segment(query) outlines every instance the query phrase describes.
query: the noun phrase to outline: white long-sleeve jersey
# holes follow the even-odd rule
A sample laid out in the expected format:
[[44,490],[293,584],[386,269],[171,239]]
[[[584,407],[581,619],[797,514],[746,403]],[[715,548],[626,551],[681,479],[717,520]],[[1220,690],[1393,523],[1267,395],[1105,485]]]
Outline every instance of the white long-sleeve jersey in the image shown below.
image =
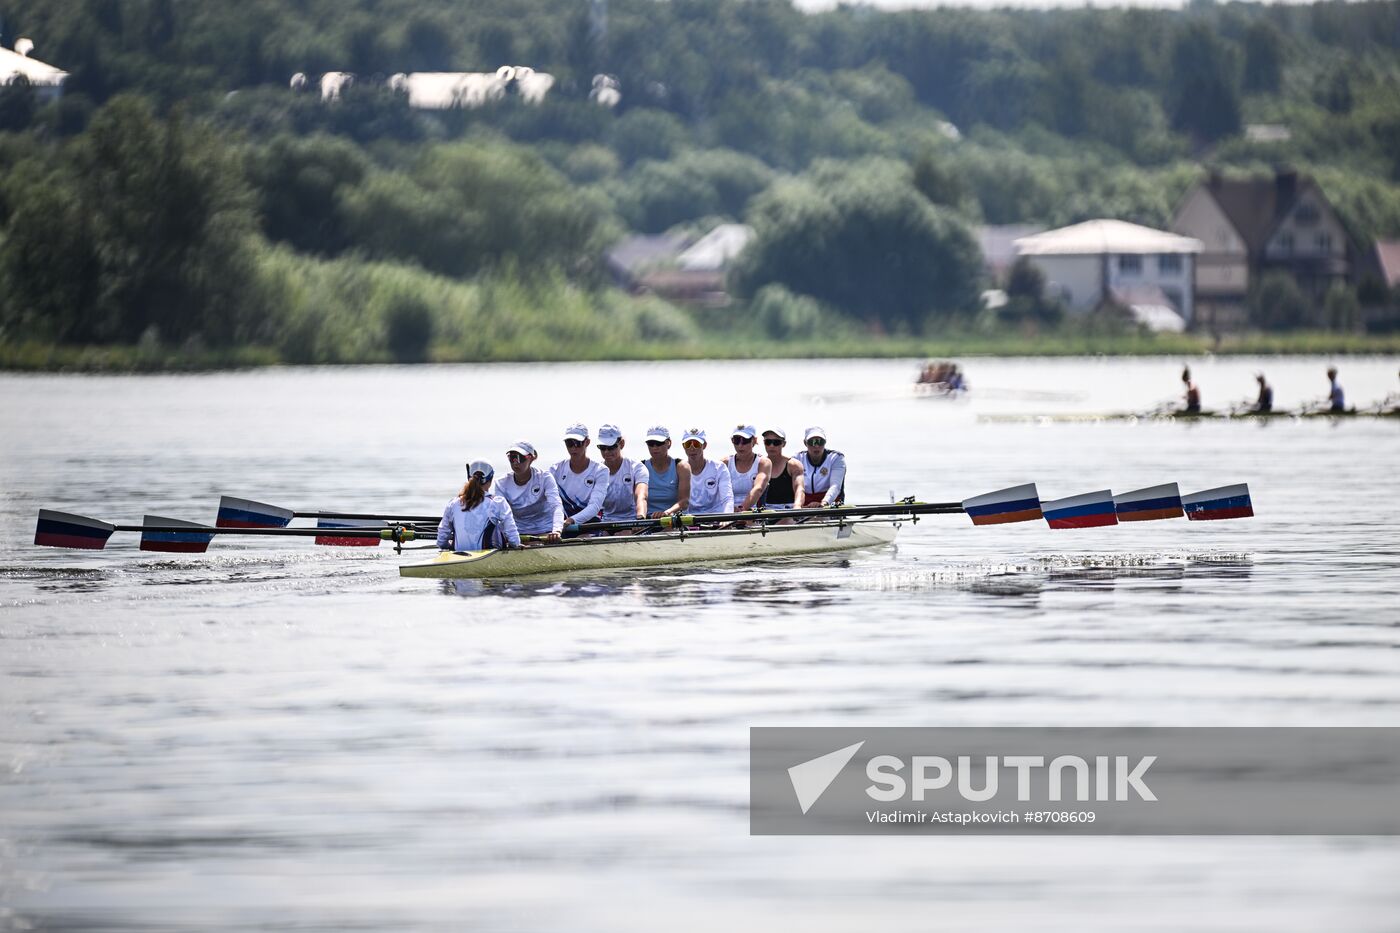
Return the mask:
[[567,458],[551,467],[550,473],[557,482],[559,494],[566,518],[576,523],[584,523],[599,515],[607,494],[609,471],[605,465],[590,460],[582,473],[574,473]]
[[496,492],[510,504],[519,533],[533,535],[562,532],[564,516],[557,483],[553,476],[536,468],[532,467],[525,483],[517,485],[513,473],[508,472],[496,478]]

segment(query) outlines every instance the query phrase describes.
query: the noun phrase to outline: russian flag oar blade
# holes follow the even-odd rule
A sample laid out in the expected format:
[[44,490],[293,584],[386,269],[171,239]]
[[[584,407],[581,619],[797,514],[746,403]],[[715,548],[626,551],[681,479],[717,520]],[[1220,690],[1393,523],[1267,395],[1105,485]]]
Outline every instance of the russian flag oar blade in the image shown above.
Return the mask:
[[1004,489],[967,499],[962,502],[963,509],[971,518],[974,525],[986,525],[1040,520],[1043,516],[1042,507],[1035,484],[1031,483]]
[[1169,483],[1115,495],[1114,500],[1118,522],[1159,520],[1181,517],[1184,513],[1182,498],[1177,483]]
[[[139,550],[178,553],[206,553],[214,534],[202,531],[157,531],[143,530]],[[147,515],[143,521],[143,525],[162,526],[180,526],[195,529],[202,529],[208,527],[197,523],[176,519]]]
[[1109,489],[1041,503],[1044,516],[1051,529],[1081,528],[1114,525],[1118,523],[1113,496]]
[[113,524],[95,519],[63,512],[41,509],[39,513],[34,544],[42,546],[87,549],[103,549],[115,528]]
[[294,516],[294,511],[273,505],[229,496],[222,496],[216,521],[216,527],[227,528],[274,528],[287,526]]
[[1220,520],[1253,517],[1252,502],[1247,484],[1236,484],[1202,491],[1184,496],[1182,500],[1186,516],[1191,520]]
[[[364,537],[329,535],[316,535],[314,544],[330,546],[377,546],[380,541],[379,537]],[[364,521],[320,518],[317,522],[317,529],[334,529],[349,528],[362,529],[366,526]]]

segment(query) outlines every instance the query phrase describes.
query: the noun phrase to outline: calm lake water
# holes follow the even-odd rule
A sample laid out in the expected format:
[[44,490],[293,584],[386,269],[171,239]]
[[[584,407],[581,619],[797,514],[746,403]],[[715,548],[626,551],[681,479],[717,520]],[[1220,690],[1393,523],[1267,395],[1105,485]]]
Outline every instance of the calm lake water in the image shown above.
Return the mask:
[[[1178,392],[1178,360],[969,360],[973,399],[952,404],[903,395],[916,361],[386,367],[158,377],[0,377],[0,929],[586,930],[1003,927],[1050,929],[1395,930],[1400,911],[1400,840],[1377,838],[785,838],[748,836],[748,728],[757,725],[1400,725],[1400,533],[1396,511],[1400,421],[1160,424],[1013,424],[978,422],[978,414],[1144,409]],[[206,556],[151,555],[121,534],[101,553],[32,547],[40,506],[128,522],[153,514],[208,522],[222,493],[298,507],[437,512],[460,485],[464,460],[489,457],[502,470],[506,445],[523,436],[560,460],[564,426],[618,422],[640,456],[647,425],[704,426],[721,453],[735,422],[823,427],[851,464],[851,501],[950,500],[1034,480],[1045,498],[1178,481],[1184,491],[1248,480],[1257,518],[1054,532],[1039,524],[974,529],[963,518],[939,515],[903,529],[894,548],[799,563],[621,573],[530,583],[461,585],[399,579],[392,551],[221,539]],[[1326,359],[1192,361],[1208,408],[1253,394],[1253,371],[1266,368],[1282,407],[1324,394]],[[1342,359],[1341,382],[1359,404],[1398,390],[1396,358]]]

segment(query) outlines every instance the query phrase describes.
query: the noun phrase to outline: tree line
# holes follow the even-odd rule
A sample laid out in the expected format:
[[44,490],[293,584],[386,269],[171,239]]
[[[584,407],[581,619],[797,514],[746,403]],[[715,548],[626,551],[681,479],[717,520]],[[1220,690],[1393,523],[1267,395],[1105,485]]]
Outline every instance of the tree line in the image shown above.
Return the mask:
[[[317,301],[286,294],[287,268],[313,269],[329,283],[356,266],[395,281],[390,299],[372,289],[334,288],[356,313],[329,317],[374,334],[372,353],[413,358],[434,340],[461,339],[462,320],[503,327],[484,307],[535,279],[632,339],[689,339],[683,316],[604,297],[601,252],[620,236],[744,219],[759,235],[733,275],[732,288],[770,322],[915,334],[975,308],[983,277],[972,228],[979,223],[1064,224],[1103,215],[1161,226],[1206,163],[1235,172],[1261,172],[1282,161],[1318,175],[1358,243],[1400,235],[1400,2],[1279,5],[1194,3],[1185,10],[874,11],[851,6],[807,16],[783,0],[612,0],[605,13],[580,0],[485,1],[465,7],[422,0],[262,1],[234,6],[152,0],[0,0],[4,37],[33,36],[36,56],[72,72],[63,98],[44,105],[23,85],[0,88],[0,339],[79,343],[184,342],[285,344],[288,354],[315,359],[354,355],[354,341],[305,340]],[[509,99],[471,111],[417,112],[383,84],[385,74],[417,70],[490,70],[513,62],[555,74],[556,90],[538,107]],[[363,79],[334,105],[287,88],[292,72],[355,71]],[[472,291],[454,325],[429,298],[456,281]],[[592,75],[614,74],[624,96],[614,110],[587,100]],[[1287,141],[1247,139],[1245,122],[1287,125]],[[1299,315],[1260,314],[1260,324],[1288,327]]]

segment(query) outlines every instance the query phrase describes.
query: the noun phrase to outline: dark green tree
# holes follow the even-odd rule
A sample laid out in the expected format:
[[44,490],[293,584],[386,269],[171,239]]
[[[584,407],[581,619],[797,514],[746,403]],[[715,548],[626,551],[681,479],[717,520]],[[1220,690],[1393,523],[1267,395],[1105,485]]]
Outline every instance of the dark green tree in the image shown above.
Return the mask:
[[1177,33],[1172,45],[1171,74],[1168,90],[1168,109],[1173,127],[1189,133],[1199,141],[1211,142],[1239,132],[1241,125],[1240,70],[1235,46],[1215,34],[1205,22],[1191,21]]

